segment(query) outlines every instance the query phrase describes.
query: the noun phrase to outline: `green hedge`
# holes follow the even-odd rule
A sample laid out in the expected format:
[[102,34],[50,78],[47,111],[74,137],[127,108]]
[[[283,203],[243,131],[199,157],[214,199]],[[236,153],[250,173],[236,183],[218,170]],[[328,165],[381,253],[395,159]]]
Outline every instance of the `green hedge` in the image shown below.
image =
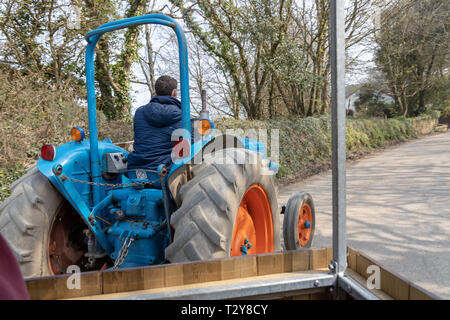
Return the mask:
[[[279,129],[279,172],[277,177],[283,181],[312,175],[330,167],[331,151],[331,129],[330,118],[326,116],[316,116],[307,118],[277,119],[261,121],[236,120],[230,119],[215,121],[215,127],[225,133],[225,129],[242,129],[244,132],[249,129],[266,129]],[[419,118],[409,119],[401,118],[384,120],[380,119],[347,119],[347,149],[349,157],[354,157],[377,148],[394,142],[403,141],[432,132],[437,123],[437,118],[433,116],[424,116]],[[30,134],[29,144],[23,146],[21,151],[18,144],[15,148],[16,152],[10,158],[3,157],[3,163],[0,167],[0,203],[8,197],[10,184],[24,174],[28,166],[35,162],[41,144],[33,140]],[[128,122],[106,122],[100,115],[99,122],[99,130],[101,138],[109,136],[115,141],[121,141],[132,140],[132,124]],[[55,136],[50,136],[45,140],[57,145],[69,139],[68,133],[72,124],[60,127],[60,123],[54,126],[60,129]],[[268,150],[270,154],[270,131],[268,131]],[[11,137],[11,143],[15,143],[17,137]],[[83,127],[87,127],[86,122]]]
[[[263,129],[267,130],[274,129],[279,129],[279,170],[277,177],[282,180],[288,180],[300,177],[310,176],[330,167],[331,159],[331,122],[329,116],[317,116],[305,118],[277,119],[262,121],[232,120],[224,120],[216,121],[216,128],[224,132],[228,129],[240,129],[244,131],[250,129]],[[408,119],[404,118],[386,119],[357,119],[351,118],[347,119],[347,133],[346,137],[347,157],[353,158],[377,148],[416,137],[433,132],[437,122],[437,116],[423,116],[418,118]],[[270,154],[270,131],[268,131],[268,149]]]

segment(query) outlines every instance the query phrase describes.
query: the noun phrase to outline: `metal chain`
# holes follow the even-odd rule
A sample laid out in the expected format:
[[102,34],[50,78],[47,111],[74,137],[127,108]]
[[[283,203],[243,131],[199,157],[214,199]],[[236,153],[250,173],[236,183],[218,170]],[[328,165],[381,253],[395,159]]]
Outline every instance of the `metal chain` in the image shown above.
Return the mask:
[[[103,183],[93,182],[72,178],[62,174],[61,178],[64,180],[67,180],[78,183],[91,185],[94,186],[94,185],[113,188],[126,187],[136,186],[150,184],[157,182],[153,180],[136,182],[128,183],[115,184]],[[119,251],[118,256],[114,263],[113,270],[116,271],[126,258],[128,254],[128,250],[131,245],[135,239],[132,237],[128,236],[125,240],[120,250]],[[155,227],[151,222],[152,227]],[[163,230],[158,230],[159,233]]]
[[134,238],[129,236],[129,237],[126,238],[120,250],[119,251],[118,256],[114,263],[113,270],[116,271],[123,262],[127,256],[128,254],[128,250],[132,243],[135,239]]
[[159,181],[150,180],[148,181],[143,181],[127,183],[115,184],[103,183],[86,181],[73,178],[69,177],[65,175],[60,176],[63,180],[67,180],[78,183],[90,185],[95,186],[100,186],[114,188],[126,187],[137,186],[141,185],[152,184]]

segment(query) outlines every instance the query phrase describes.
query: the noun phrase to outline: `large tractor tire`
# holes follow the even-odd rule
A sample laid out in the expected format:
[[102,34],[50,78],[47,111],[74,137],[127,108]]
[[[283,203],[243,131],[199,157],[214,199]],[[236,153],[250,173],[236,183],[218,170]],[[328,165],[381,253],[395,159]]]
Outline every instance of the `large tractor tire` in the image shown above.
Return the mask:
[[4,201],[0,207],[0,232],[8,242],[20,266],[22,274],[25,278],[65,273],[66,266],[76,264],[83,255],[82,243],[77,250],[74,240],[71,244],[69,238],[73,237],[75,229],[82,233],[81,218],[75,214],[67,202],[53,186],[45,176],[40,173],[35,165],[28,170],[26,174],[11,185],[11,196]]
[[192,166],[191,171],[192,179],[181,186],[176,197],[181,204],[179,208],[173,214],[170,221],[174,231],[174,240],[165,250],[166,259],[171,262],[193,261],[272,252],[281,250],[280,237],[280,226],[276,191],[273,175],[268,175],[267,165],[257,153],[243,149],[227,149],[222,154],[214,156],[205,156],[204,163]]

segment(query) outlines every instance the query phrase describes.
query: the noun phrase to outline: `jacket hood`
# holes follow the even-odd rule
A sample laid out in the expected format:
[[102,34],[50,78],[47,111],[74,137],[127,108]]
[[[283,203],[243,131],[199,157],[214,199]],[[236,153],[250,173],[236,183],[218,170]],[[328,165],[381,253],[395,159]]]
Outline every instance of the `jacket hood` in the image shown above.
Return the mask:
[[154,103],[165,104],[170,104],[178,106],[181,110],[181,102],[176,98],[169,96],[156,96],[151,99],[150,103]]

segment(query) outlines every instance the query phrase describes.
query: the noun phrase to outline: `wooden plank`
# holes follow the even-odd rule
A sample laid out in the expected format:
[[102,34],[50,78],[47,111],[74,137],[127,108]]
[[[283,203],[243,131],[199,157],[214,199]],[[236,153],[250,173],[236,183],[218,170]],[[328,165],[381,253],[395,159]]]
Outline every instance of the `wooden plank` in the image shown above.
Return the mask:
[[284,252],[283,255],[283,272],[292,272],[293,270],[293,252]]
[[258,276],[276,273],[283,273],[284,267],[284,254],[282,253],[276,253],[274,254],[270,254],[258,255],[257,258],[257,272]]
[[348,267],[356,271],[356,262],[357,252],[351,248],[347,248],[347,261]]
[[183,281],[185,285],[187,284],[198,283],[221,280],[221,260],[215,260],[215,261],[188,263],[183,265]]
[[115,271],[110,270],[102,272],[102,279],[103,293],[105,294],[141,290],[164,287],[165,283],[165,267],[161,266],[153,266],[149,267],[124,269]]
[[334,249],[330,248],[325,249],[327,250],[327,268],[328,266],[331,262],[333,259],[333,250]]
[[356,267],[355,271],[365,279],[369,277],[367,270],[369,266],[378,266],[380,269],[381,290],[390,296],[395,299],[404,300],[408,300],[409,296],[409,284],[405,281],[394,275],[375,262],[360,253],[355,252],[356,258]]
[[224,280],[240,278],[243,270],[242,269],[241,265],[242,259],[237,258],[235,259],[226,259],[222,261],[221,262],[221,279]]
[[362,254],[357,254],[356,257],[356,269],[354,269],[355,271],[366,279],[367,279],[369,275],[367,272],[367,268],[372,265],[374,265],[374,263],[370,260],[364,256],[360,255]]
[[110,270],[102,272],[102,277],[103,293],[107,294],[109,293],[113,293],[130,291],[143,290],[144,288],[144,268],[135,268],[131,269],[125,269],[114,271]]
[[346,272],[349,276],[360,284],[364,287],[370,291],[380,299],[383,300],[393,300],[393,298],[383,291],[379,289],[368,289],[367,286],[367,279],[362,276],[353,270],[349,268],[348,268]]
[[241,277],[250,277],[257,276],[257,260],[256,256],[248,256],[250,257],[241,258],[240,260],[240,264],[239,264],[241,272]]
[[144,279],[143,289],[145,289],[160,288],[165,286],[165,268],[167,267],[149,267],[143,269],[143,273]]
[[256,276],[257,274],[257,261],[256,256],[250,256],[246,257],[240,257],[228,259],[221,260],[221,280],[241,278]]
[[293,272],[298,271],[303,271],[310,270],[310,261],[311,251],[293,251],[292,254],[292,270]]
[[400,300],[409,300],[409,283],[396,276],[390,272],[380,267],[381,273],[381,290],[382,290],[391,296],[395,299]]
[[329,263],[327,250],[325,247],[324,249],[320,249],[314,250],[311,251],[310,265],[310,269],[318,269],[327,268]]
[[349,253],[348,258],[349,267],[355,271],[365,279],[368,279],[367,268],[368,266],[373,265],[380,267],[381,292],[395,299],[401,300],[416,299],[429,299],[433,300],[438,299],[437,297],[416,285],[405,279],[401,276],[385,268],[381,264],[359,252],[351,248],[347,248]]
[[175,286],[179,286],[184,284],[183,273],[183,265],[179,264],[175,264],[177,265],[169,265],[164,267],[164,286],[167,287]]
[[439,298],[432,296],[432,294],[430,294],[423,289],[411,283],[410,282],[409,293],[409,300],[434,300]]
[[80,288],[69,289],[67,283],[74,284],[71,280],[70,275],[65,275],[50,277],[45,277],[29,279],[25,282],[31,299],[36,300],[47,300],[62,299],[102,294],[101,285],[101,277],[100,272],[80,273]]

